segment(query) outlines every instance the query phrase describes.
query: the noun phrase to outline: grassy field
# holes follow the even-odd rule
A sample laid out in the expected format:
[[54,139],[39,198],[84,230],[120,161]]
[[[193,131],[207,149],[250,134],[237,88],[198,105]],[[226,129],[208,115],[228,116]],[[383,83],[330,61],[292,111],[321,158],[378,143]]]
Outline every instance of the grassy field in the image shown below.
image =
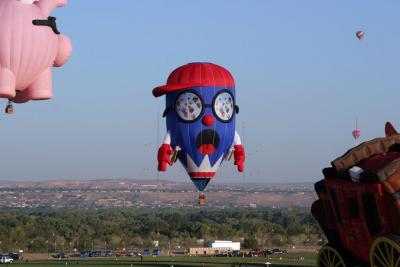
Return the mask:
[[[36,261],[15,263],[11,266],[41,266],[45,267],[68,266],[102,267],[123,266],[129,267],[142,266],[167,267],[173,266],[176,267],[193,267],[197,266],[212,267],[227,267],[238,266],[242,263],[241,267],[248,266],[257,266],[249,264],[261,264],[259,266],[261,266],[267,262],[274,264],[289,265],[312,266],[316,266],[316,253],[292,253],[281,256],[275,256],[264,258],[223,258],[201,257],[145,257],[141,263],[140,258],[130,258],[86,259],[53,260],[47,261]],[[304,261],[299,259],[304,256]],[[250,265],[245,265],[246,262]]]

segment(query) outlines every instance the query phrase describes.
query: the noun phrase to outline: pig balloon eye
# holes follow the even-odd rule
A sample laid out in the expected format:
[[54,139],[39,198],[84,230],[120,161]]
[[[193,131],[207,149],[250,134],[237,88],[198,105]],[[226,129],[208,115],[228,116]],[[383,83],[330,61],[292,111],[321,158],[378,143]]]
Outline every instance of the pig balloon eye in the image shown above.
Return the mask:
[[230,92],[226,91],[222,91],[214,97],[213,106],[213,111],[217,118],[223,122],[227,122],[231,120],[233,116],[235,107],[234,98],[232,94]]
[[196,94],[192,92],[186,92],[179,95],[175,103],[175,110],[178,116],[184,121],[189,122],[194,121],[198,119],[202,113],[203,109],[203,106],[204,105],[200,104],[201,100],[201,98]]

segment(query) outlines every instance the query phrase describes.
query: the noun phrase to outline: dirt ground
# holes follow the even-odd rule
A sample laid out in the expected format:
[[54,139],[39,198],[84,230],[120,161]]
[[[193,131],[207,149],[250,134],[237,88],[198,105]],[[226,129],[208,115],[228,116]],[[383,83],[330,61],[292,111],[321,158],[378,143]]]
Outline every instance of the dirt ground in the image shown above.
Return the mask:
[[45,260],[49,258],[49,255],[46,253],[23,253],[24,260]]

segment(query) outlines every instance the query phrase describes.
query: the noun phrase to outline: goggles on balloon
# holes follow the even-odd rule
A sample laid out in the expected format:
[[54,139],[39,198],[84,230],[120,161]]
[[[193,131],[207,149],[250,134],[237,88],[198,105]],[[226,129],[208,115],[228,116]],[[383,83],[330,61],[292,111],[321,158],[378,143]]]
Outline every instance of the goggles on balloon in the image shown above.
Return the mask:
[[204,113],[205,108],[211,108],[213,111],[213,113],[218,120],[225,123],[230,122],[233,118],[235,113],[238,114],[239,112],[239,107],[235,104],[235,100],[233,94],[228,90],[221,90],[215,95],[213,99],[212,104],[205,104],[203,99],[199,93],[193,90],[186,90],[178,95],[175,102],[174,106],[167,107],[163,113],[163,117],[166,117],[169,112],[175,111],[179,118],[181,120],[189,123],[194,122],[201,118]]

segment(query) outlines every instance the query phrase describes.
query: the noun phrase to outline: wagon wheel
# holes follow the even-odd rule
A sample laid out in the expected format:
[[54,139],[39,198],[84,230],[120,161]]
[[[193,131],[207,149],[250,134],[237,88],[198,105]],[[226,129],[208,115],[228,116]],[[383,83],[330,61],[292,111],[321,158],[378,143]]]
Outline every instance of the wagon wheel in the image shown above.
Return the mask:
[[329,245],[325,245],[320,249],[317,260],[318,264],[318,267],[346,267],[346,264],[344,260],[343,255],[341,255],[337,249]]
[[370,250],[370,262],[372,267],[396,267],[400,266],[400,237],[393,235],[389,235],[387,236],[383,236],[376,239],[373,243]]

